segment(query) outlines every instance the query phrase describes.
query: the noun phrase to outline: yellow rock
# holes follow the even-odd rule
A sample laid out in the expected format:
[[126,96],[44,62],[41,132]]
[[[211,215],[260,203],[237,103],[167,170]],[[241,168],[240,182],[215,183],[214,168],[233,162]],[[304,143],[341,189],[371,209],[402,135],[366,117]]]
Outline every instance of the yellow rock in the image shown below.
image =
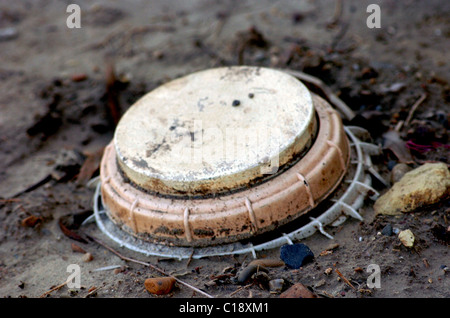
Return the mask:
[[374,208],[377,214],[394,215],[409,212],[437,203],[450,195],[450,172],[445,163],[427,163],[407,173],[374,203]]
[[401,231],[398,236],[403,245],[407,247],[413,247],[415,239],[415,238],[412,232],[408,229],[408,230]]

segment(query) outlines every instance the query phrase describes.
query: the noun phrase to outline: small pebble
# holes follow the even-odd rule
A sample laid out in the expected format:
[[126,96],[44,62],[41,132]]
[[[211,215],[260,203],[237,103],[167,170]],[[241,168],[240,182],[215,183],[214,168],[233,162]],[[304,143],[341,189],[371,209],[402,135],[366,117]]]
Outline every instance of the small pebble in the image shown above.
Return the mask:
[[152,55],[154,58],[158,59],[162,59],[164,56],[164,52],[159,50],[157,50],[153,52]]
[[312,292],[306,287],[302,284],[300,283],[296,283],[287,290],[280,295],[280,298],[319,298],[316,294]]
[[402,82],[397,82],[395,83],[394,83],[388,87],[384,87],[379,90],[383,93],[398,93],[404,89],[406,88],[406,84]]
[[320,280],[320,281],[316,283],[314,287],[316,287],[316,288],[324,286],[326,283],[325,279],[324,279]]
[[76,74],[72,75],[71,80],[74,82],[80,82],[86,80],[88,78],[86,74],[82,73],[80,74]]
[[12,27],[6,27],[8,28],[4,28],[0,29],[0,41],[6,41],[14,39],[18,36],[18,33],[16,29]]
[[391,236],[393,233],[393,229],[391,224],[387,224],[383,229],[381,232],[383,235],[387,236]]
[[84,261],[82,262],[89,262],[93,260],[93,257],[91,253],[85,253],[83,256],[82,260]]
[[397,182],[408,172],[412,170],[412,168],[407,165],[403,163],[398,163],[400,164],[396,164],[392,169],[390,176],[390,180],[392,184],[396,183]]
[[415,239],[415,238],[412,232],[408,229],[407,230],[401,231],[398,236],[403,245],[410,248],[413,247]]
[[282,259],[287,266],[294,269],[298,269],[307,263],[312,261],[314,259],[314,255],[310,249],[304,244],[301,243],[297,244],[291,244],[293,245],[288,244],[281,247],[280,255],[281,261]]
[[176,281],[173,277],[158,277],[154,278],[149,278],[145,280],[144,285],[147,291],[153,294],[160,295],[164,295],[170,293],[172,290]]

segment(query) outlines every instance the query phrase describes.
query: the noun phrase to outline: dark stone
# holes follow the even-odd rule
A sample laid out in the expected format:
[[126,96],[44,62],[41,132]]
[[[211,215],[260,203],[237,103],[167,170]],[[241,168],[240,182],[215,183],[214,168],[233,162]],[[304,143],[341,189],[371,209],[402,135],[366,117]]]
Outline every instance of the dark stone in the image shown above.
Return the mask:
[[387,224],[383,229],[381,232],[383,235],[387,236],[391,236],[393,233],[393,229],[391,224]]
[[312,261],[314,259],[314,255],[307,245],[301,243],[299,244],[285,245],[281,247],[280,256],[281,260],[290,268],[297,269],[303,266],[307,263]]
[[240,101],[238,100],[234,100],[232,104],[232,106],[236,107],[240,105]]

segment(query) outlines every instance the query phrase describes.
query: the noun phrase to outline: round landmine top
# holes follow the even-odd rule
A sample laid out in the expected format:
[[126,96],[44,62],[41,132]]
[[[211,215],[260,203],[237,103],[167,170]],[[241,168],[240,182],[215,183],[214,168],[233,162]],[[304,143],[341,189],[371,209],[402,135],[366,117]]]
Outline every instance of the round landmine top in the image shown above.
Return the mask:
[[150,192],[168,195],[205,195],[221,193],[241,188],[275,173],[282,166],[306,151],[313,141],[317,126],[314,108],[310,92],[299,80],[283,72],[259,67],[238,66],[211,69],[194,73],[167,83],[146,94],[126,111],[115,130],[114,142],[118,163],[123,174],[135,185]]

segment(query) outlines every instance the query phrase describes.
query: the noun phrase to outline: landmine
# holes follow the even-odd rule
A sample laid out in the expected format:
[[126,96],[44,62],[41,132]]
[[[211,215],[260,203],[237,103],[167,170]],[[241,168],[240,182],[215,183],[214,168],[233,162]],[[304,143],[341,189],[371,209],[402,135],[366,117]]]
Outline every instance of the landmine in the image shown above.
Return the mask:
[[[251,252],[281,245],[311,234],[318,230],[330,237],[324,230],[324,226],[350,216],[362,219],[356,210],[367,195],[376,197],[377,193],[371,186],[371,178],[365,171],[372,168],[370,157],[378,148],[357,138],[365,132],[357,127],[344,127],[339,113],[325,100],[309,91],[298,79],[283,71],[259,67],[237,66],[211,69],[194,73],[171,81],[148,93],[130,107],[118,123],[113,140],[106,148],[100,167],[100,179],[95,196],[94,213],[100,229],[115,241],[131,249],[148,254],[181,258]],[[308,224],[287,234],[280,232],[279,237],[254,245],[251,241],[309,214],[326,200],[334,203],[318,217],[312,218]],[[347,184],[339,198],[331,196],[342,183]]]

